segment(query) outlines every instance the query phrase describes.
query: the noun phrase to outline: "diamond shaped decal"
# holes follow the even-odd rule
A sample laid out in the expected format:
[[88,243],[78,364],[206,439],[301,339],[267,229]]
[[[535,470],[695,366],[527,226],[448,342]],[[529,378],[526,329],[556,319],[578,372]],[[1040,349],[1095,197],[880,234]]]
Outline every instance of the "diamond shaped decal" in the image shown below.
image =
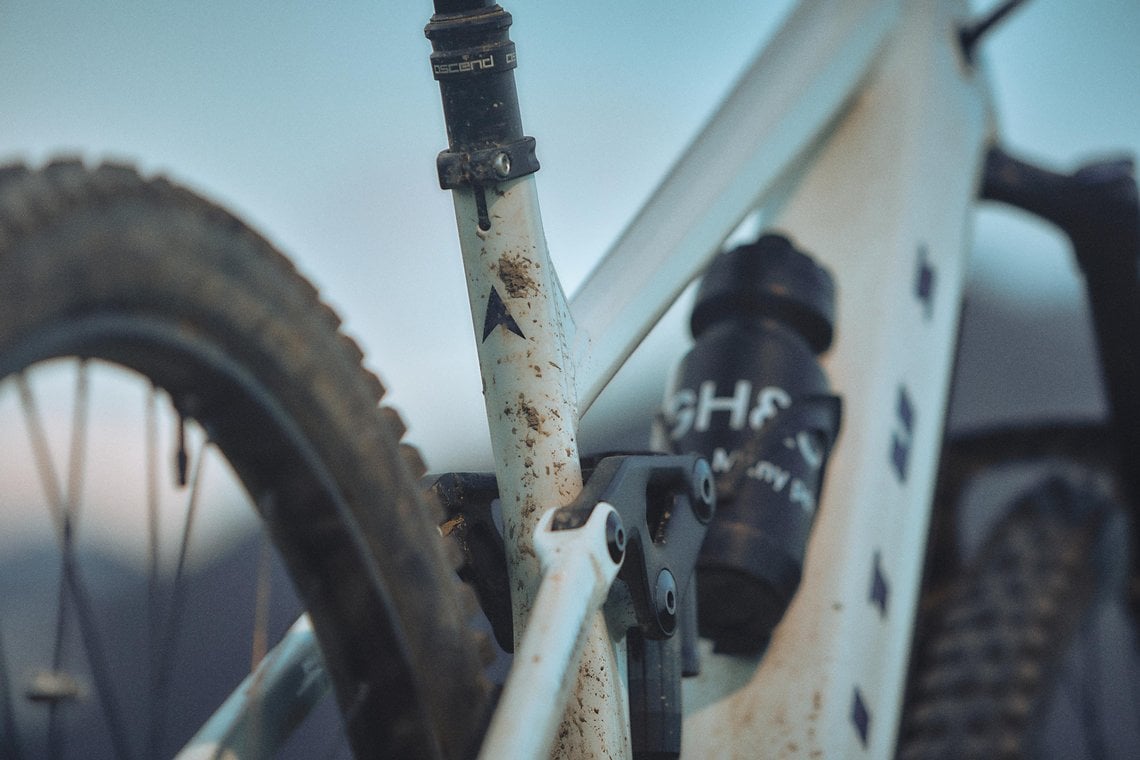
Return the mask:
[[868,742],[869,731],[870,723],[870,715],[857,686],[854,691],[853,703],[851,717],[854,725],[860,738],[862,744],[866,749]]

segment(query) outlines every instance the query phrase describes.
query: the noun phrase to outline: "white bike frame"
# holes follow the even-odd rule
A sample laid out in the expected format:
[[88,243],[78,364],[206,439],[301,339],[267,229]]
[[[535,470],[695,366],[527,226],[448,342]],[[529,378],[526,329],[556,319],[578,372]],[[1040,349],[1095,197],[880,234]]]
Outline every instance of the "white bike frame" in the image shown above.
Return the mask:
[[[757,60],[574,298],[566,304],[545,246],[532,176],[499,185],[488,199],[492,228],[480,230],[473,189],[454,192],[508,543],[516,631],[526,631],[483,757],[543,756],[552,745],[559,756],[628,756],[621,633],[608,631],[597,608],[585,626],[578,678],[558,685],[530,670],[534,655],[547,673],[573,670],[574,649],[554,642],[579,639],[579,626],[544,627],[529,647],[525,624],[543,574],[532,536],[544,511],[570,502],[581,488],[575,422],[663,313],[748,213],[759,208],[770,222],[831,269],[838,284],[837,341],[825,364],[845,408],[844,431],[831,463],[799,593],[761,661],[706,662],[705,675],[686,687],[685,702],[698,707],[684,723],[684,753],[699,757],[787,753],[821,757],[887,756],[892,754],[907,664],[956,331],[964,266],[968,212],[974,200],[991,124],[986,88],[978,71],[964,60],[955,33],[968,14],[965,2],[804,2]],[[587,588],[566,586],[565,605],[587,595]],[[554,650],[571,653],[558,669],[545,660]]]
[[[551,510],[572,501],[582,488],[576,432],[579,419],[651,328],[745,218],[754,211],[831,270],[837,284],[837,339],[824,364],[844,408],[843,429],[829,466],[798,593],[761,659],[703,655],[701,676],[685,680],[683,754],[692,757],[893,757],[949,384],[968,241],[968,217],[994,127],[983,72],[963,58],[956,32],[969,13],[964,0],[814,0],[799,5],[572,300],[565,299],[546,248],[533,175],[485,188],[490,229],[480,229],[475,189],[457,188],[454,197],[500,491],[516,630],[516,659],[481,754],[485,758],[630,756],[623,631],[610,631],[598,606],[618,569],[607,564],[596,520],[559,538],[538,529]],[[311,659],[311,637],[301,646],[291,639],[294,673]],[[214,737],[232,730],[237,718],[210,724]]]

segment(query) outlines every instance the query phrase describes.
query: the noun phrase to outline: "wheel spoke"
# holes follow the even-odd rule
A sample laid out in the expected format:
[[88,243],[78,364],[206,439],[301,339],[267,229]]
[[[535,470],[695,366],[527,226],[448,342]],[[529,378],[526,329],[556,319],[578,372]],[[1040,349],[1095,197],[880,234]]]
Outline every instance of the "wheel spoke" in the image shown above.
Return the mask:
[[158,444],[156,403],[159,390],[152,384],[148,390],[145,407],[145,479],[148,537],[147,555],[148,559],[148,616],[153,633],[158,615],[157,604],[157,588],[160,566],[160,529],[157,452]]
[[88,360],[80,358],[77,368],[72,420],[72,432],[66,496],[64,507],[67,513],[71,529],[67,536],[69,540],[74,540],[74,531],[77,527],[78,513],[82,500],[82,490],[84,478],[87,441],[89,398],[90,394]]
[[161,612],[159,603],[160,551],[160,519],[159,515],[157,401],[159,390],[153,383],[147,389],[144,414],[145,485],[147,518],[147,634],[149,659],[148,680],[149,685],[148,714],[148,756],[153,757],[157,755],[163,729],[159,705],[161,701],[161,664],[159,648],[161,633]]
[[20,398],[22,413],[35,461],[36,469],[50,509],[58,540],[62,548],[64,540],[65,526],[65,510],[63,496],[59,488],[59,483],[35,398],[24,373],[18,373],[15,378]]
[[272,554],[270,542],[266,533],[262,531],[259,542],[260,546],[257,574],[254,627],[252,632],[251,673],[255,670],[265,656],[268,650],[268,623],[270,610]]
[[208,440],[203,439],[198,450],[188,493],[184,524],[181,536],[178,556],[171,595],[172,603],[168,630],[176,628],[184,596],[183,584],[191,537],[199,501],[201,479],[205,461],[205,456]]
[[[151,752],[156,752],[161,745],[165,729],[166,704],[169,696],[170,677],[177,649],[178,637],[185,600],[184,578],[191,537],[197,511],[208,441],[204,437],[194,458],[194,467],[189,479],[189,489],[175,572],[171,587],[170,598],[165,620],[156,645],[152,647],[155,657],[153,710],[156,717],[151,723]],[[184,451],[184,431],[180,420],[180,454],[178,462],[182,482],[181,464],[186,461]]]
[[[51,669],[49,675],[50,686],[63,672],[63,649],[67,631],[67,581],[62,568],[57,596],[57,609]],[[48,737],[49,757],[58,757],[61,751],[62,738],[59,733],[59,709],[62,701],[54,690],[44,690],[51,693],[45,693],[42,698],[47,702],[48,710]],[[30,695],[33,700],[41,698],[40,694]]]

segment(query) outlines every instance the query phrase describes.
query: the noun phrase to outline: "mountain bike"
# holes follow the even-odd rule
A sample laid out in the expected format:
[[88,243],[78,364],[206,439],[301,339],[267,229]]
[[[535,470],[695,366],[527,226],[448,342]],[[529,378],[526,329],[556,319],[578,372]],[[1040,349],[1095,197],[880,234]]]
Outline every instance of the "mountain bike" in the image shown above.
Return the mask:
[[[175,441],[167,456],[148,455],[146,484],[167,458],[194,514],[203,464],[219,451],[255,506],[308,613],[270,654],[258,643],[258,667],[193,740],[187,752],[266,754],[330,684],[354,752],[362,757],[676,756],[839,756],[1024,754],[1048,739],[1061,652],[1090,625],[1081,619],[1128,590],[1126,503],[1134,489],[1127,466],[1110,479],[1101,463],[1135,450],[1134,364],[1126,343],[1135,323],[1136,193],[1129,165],[1105,161],[1066,175],[1039,170],[996,146],[977,40],[993,18],[974,22],[960,3],[815,3],[797,9],[574,298],[563,296],[545,248],[534,185],[535,145],[522,130],[511,74],[518,63],[505,11],[481,2],[439,0],[428,30],[450,135],[438,174],[455,199],[497,472],[423,476],[419,458],[399,446],[401,422],[376,404],[383,392],[332,315],[283,257],[229,213],[161,179],[145,180],[128,167],[60,161],[34,172],[14,166],[0,174],[0,369],[26,425],[62,555],[57,628],[80,629],[87,670],[66,668],[62,634],[32,680],[16,679],[3,641],[3,749],[22,752],[27,701],[57,724],[89,694],[110,727],[107,753],[124,757],[164,754],[170,741],[148,709],[168,703],[178,679],[162,666],[126,709],[118,706],[76,544],[93,386],[108,363],[147,377],[145,437]],[[1071,236],[1088,282],[1114,420],[1110,432],[1038,431],[952,444],[938,457],[960,308],[967,214],[978,196],[1014,204],[1051,219]],[[762,364],[755,377],[688,355],[659,420],[658,451],[584,456],[577,444],[577,421],[668,305],[705,270],[693,322],[698,344],[726,323],[749,322],[714,349],[787,339],[801,358]],[[975,472],[1022,460],[1046,466],[977,552],[955,541],[960,500],[976,497]],[[56,467],[33,383],[56,357],[74,357],[68,467]],[[183,625],[180,549],[168,604],[153,581],[150,647]],[[1099,698],[1101,688],[1085,690],[1098,714],[1084,725],[1096,755],[1131,732]],[[484,674],[488,633],[515,656],[501,695]],[[745,222],[770,234],[720,255],[725,240]],[[161,405],[174,410],[169,430],[156,420]],[[479,606],[487,633],[472,627]]]

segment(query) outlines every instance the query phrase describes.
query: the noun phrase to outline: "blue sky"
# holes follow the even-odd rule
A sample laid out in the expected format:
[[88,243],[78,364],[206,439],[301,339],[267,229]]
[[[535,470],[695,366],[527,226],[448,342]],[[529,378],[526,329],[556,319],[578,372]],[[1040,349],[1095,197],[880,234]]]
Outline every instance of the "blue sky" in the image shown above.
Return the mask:
[[[428,2],[257,3],[220,1],[103,3],[0,0],[0,157],[39,161],[59,152],[134,161],[149,171],[164,172],[232,208],[291,255],[344,317],[411,422],[412,436],[429,449],[429,462],[444,465],[475,460],[455,426],[482,426],[479,391],[449,199],[435,184],[434,155],[445,143],[436,87],[430,77],[422,28],[431,10]],[[788,2],[539,2],[519,0],[506,6],[514,13],[524,125],[539,140],[539,183],[549,244],[570,290],[644,198],[762,40],[787,11]],[[1037,0],[1018,13],[987,45],[1001,122],[1010,144],[1063,167],[1106,148],[1140,150],[1140,2]],[[1058,242],[1016,220],[986,213],[977,225],[979,283],[1034,308],[1030,290],[1055,303],[1075,302],[1076,283]]]

